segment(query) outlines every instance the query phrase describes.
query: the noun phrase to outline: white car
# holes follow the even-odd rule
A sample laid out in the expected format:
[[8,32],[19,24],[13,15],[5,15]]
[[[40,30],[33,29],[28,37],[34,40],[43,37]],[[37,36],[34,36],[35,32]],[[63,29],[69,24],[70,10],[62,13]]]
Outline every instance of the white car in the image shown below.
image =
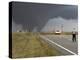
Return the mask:
[[56,32],[55,30],[55,34],[61,34],[61,31],[57,30]]

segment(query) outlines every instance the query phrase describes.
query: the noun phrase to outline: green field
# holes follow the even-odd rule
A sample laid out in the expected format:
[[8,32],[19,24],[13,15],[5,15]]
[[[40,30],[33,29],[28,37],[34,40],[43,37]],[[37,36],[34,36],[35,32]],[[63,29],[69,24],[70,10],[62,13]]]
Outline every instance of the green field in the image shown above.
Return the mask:
[[18,58],[31,57],[37,57],[50,56],[57,56],[62,55],[62,53],[49,45],[48,43],[41,39],[37,33],[27,33],[19,32],[15,32],[17,33],[12,33],[12,58]]

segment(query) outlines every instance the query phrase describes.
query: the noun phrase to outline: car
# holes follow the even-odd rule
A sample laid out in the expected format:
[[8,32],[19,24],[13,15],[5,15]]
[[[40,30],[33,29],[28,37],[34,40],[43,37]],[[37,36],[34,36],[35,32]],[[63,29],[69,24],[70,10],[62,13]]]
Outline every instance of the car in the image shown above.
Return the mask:
[[61,31],[60,30],[56,30],[55,33],[56,35],[60,35],[61,33]]

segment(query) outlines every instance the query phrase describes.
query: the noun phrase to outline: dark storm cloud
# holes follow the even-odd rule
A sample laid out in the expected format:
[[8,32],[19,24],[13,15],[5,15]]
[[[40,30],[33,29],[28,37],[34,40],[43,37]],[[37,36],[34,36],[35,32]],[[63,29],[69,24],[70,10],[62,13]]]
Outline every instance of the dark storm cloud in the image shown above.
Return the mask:
[[73,5],[74,6],[70,5],[58,5],[54,4],[56,5],[51,4],[51,5],[44,4],[30,3],[25,3],[17,2],[13,2],[13,6],[11,7],[13,7],[12,11],[13,15],[12,14],[13,18],[13,21],[17,23],[15,24],[19,24],[23,26],[23,29],[27,29],[31,30],[35,27],[38,26],[38,31],[45,25],[48,20],[55,17],[60,16],[67,19],[77,19],[78,17],[77,18],[78,14],[77,11],[78,13],[77,9],[78,11],[78,7]]

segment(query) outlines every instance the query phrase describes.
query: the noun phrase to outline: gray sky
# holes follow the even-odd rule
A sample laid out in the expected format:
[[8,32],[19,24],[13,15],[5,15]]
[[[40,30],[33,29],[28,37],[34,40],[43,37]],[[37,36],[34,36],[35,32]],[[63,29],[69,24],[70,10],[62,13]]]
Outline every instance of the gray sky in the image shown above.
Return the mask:
[[[39,31],[44,31],[47,29],[43,29],[47,26],[49,26],[51,25],[49,24],[53,24],[52,27],[49,28],[51,29],[52,28],[53,29],[57,23],[56,22],[56,21],[61,23],[58,23],[60,24],[64,24],[65,26],[63,26],[67,29],[68,26],[66,25],[66,23],[67,25],[69,21],[71,24],[72,25],[77,25],[78,19],[78,7],[75,5],[63,5],[49,4],[42,4],[38,3],[40,4],[36,3],[25,3],[17,2],[13,2],[12,5],[12,14],[13,18],[12,21],[13,19],[12,23],[13,22],[12,26],[12,30],[15,31],[19,29],[26,30],[26,29],[32,31],[36,30]],[[58,17],[60,17],[64,20],[60,20]],[[65,21],[65,22],[65,24],[64,23],[64,22],[60,22],[60,21]],[[73,26],[76,28],[77,30],[77,26]],[[70,29],[69,30],[69,31],[73,30],[71,29],[73,28]],[[55,20],[55,18],[58,18],[58,19]],[[51,23],[48,22],[52,21],[52,23]],[[73,22],[70,22],[71,21]],[[69,27],[70,28],[70,25]]]
[[[66,19],[62,17],[58,16],[58,17],[53,18],[48,21],[42,29],[41,31],[44,32],[52,32],[58,30],[60,30],[60,32],[63,28],[63,31],[68,32],[74,31],[73,30],[74,27],[76,32],[78,29],[78,21],[75,19]],[[63,27],[64,28],[61,27],[62,25]],[[58,22],[58,20],[59,20],[59,21]],[[54,27],[53,28],[53,26],[54,26]]]

